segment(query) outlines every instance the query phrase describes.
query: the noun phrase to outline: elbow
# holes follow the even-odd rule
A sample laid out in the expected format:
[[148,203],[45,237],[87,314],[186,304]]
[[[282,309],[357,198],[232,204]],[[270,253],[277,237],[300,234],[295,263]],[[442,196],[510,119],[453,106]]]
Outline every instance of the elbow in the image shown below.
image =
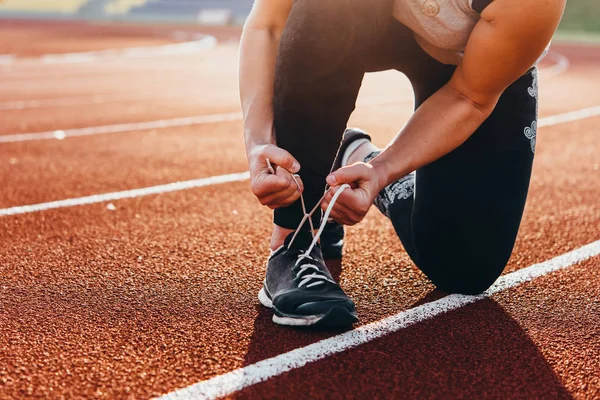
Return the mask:
[[268,27],[268,33],[271,39],[277,42],[279,42],[283,33],[283,27],[277,25],[273,25],[273,26]]
[[270,25],[258,26],[247,24],[243,27],[242,38],[253,34],[257,34],[263,37],[266,37],[273,41],[279,42],[280,39],[283,32],[283,28],[278,25],[274,24]]
[[495,94],[476,94],[451,88],[452,94],[457,100],[466,104],[471,108],[476,115],[480,117],[482,121],[489,117],[495,108],[500,96]]
[[256,34],[264,37],[267,36],[272,39],[279,40],[283,32],[286,21],[285,19],[279,18],[275,15],[270,15],[266,16],[256,13],[251,12],[250,16],[245,21],[242,32],[242,36],[252,34]]

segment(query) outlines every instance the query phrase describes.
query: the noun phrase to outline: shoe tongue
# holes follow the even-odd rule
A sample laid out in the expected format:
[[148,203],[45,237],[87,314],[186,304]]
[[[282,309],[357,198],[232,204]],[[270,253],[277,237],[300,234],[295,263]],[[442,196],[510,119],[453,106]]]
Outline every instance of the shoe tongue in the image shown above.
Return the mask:
[[294,235],[293,232],[287,236],[284,243],[287,248],[291,248],[305,250],[309,247],[312,242],[313,238],[309,231],[300,231],[297,235],[290,247],[291,240]]

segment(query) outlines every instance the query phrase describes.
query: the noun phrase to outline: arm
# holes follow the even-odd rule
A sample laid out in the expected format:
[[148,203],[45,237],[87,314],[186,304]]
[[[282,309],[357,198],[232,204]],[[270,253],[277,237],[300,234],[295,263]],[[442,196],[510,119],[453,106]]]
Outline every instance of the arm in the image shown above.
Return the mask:
[[492,112],[504,90],[527,71],[542,53],[549,42],[560,20],[566,0],[495,0],[483,12],[469,39],[462,62],[457,68],[450,81],[421,105],[406,125],[387,148],[368,165],[355,165],[339,170],[328,177],[328,183],[332,186],[355,182],[359,187],[340,196],[340,200],[347,208],[359,210],[352,216],[341,216],[345,223],[356,223],[363,217],[377,193],[386,186],[405,175],[447,154],[467,140]]
[[[293,0],[256,0],[244,27],[240,44],[239,73],[240,99],[244,117],[244,136],[247,155],[250,167],[252,190],[262,204],[275,208],[292,204],[301,194],[289,173],[297,173],[301,166],[288,152],[276,146],[273,128],[273,112],[272,103],[274,84],[275,64],[280,38],[287,20]],[[274,176],[269,172],[266,162],[267,157],[274,164],[283,168],[277,168],[277,172]]]
[[243,30],[240,46],[239,79],[240,95],[244,118],[244,135],[247,150],[256,144],[274,144],[272,99],[273,95],[275,62],[281,35],[291,8],[292,0],[287,1],[277,0],[257,0],[247,20]]
[[448,83],[421,105],[407,124],[390,145],[372,164],[383,178],[382,187],[419,168],[438,159],[451,151],[467,140],[490,115],[504,90],[526,72],[540,56],[549,42],[560,20],[566,0],[495,0],[483,12],[468,41],[463,60]]

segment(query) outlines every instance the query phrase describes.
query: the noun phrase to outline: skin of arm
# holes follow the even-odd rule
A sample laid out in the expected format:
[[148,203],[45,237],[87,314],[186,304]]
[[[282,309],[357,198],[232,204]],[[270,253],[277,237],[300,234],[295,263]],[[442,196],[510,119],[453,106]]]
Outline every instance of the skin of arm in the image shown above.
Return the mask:
[[[256,0],[244,27],[240,44],[239,79],[240,97],[244,118],[244,137],[250,169],[252,190],[262,204],[274,208],[286,206],[297,200],[303,188],[299,179],[300,187],[298,187],[290,175],[299,171],[300,165],[290,153],[276,146],[273,128],[273,109],[272,104],[276,58],[281,36],[294,0]],[[267,165],[267,158],[276,168],[276,174],[271,174]]]
[[409,173],[438,159],[459,146],[470,137],[493,111],[503,91],[527,71],[544,51],[557,27],[563,12],[566,0],[494,0],[483,12],[470,37],[464,53],[464,57],[449,82],[423,103],[396,137],[382,153],[368,164],[358,163],[341,169],[328,176],[327,181],[332,188],[321,207],[326,208],[335,190],[343,183],[352,183],[355,187],[341,194],[331,214],[336,221],[351,225],[361,221],[376,196],[384,187]]
[[240,97],[244,118],[244,135],[246,147],[250,148],[256,144],[274,144],[273,125],[273,113],[272,104],[276,57],[281,36],[293,1],[271,0],[257,0],[244,26],[240,44],[239,69],[239,77]]

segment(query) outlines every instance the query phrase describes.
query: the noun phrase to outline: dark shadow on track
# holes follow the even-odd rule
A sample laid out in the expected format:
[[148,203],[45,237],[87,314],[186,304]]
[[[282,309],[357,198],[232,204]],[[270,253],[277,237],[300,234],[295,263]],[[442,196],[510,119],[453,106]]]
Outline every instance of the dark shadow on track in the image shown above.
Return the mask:
[[[272,321],[272,311],[261,305],[257,305],[256,308],[258,315],[255,321],[253,335],[244,360],[244,366],[272,357],[287,351],[313,343],[318,340],[338,334],[345,330],[318,330],[318,331],[277,326]],[[338,260],[328,260],[326,263],[334,279],[339,282],[342,269],[342,259]]]
[[[571,396],[535,344],[521,327],[501,306],[491,299],[485,299],[465,307],[417,324],[364,345],[277,377],[234,394],[232,398],[391,398],[540,398],[567,399]],[[332,335],[336,332],[313,332],[276,327],[271,321],[271,311],[261,308],[255,323],[255,331],[243,364],[247,365]],[[432,301],[442,296],[443,292],[433,291],[414,306]]]

